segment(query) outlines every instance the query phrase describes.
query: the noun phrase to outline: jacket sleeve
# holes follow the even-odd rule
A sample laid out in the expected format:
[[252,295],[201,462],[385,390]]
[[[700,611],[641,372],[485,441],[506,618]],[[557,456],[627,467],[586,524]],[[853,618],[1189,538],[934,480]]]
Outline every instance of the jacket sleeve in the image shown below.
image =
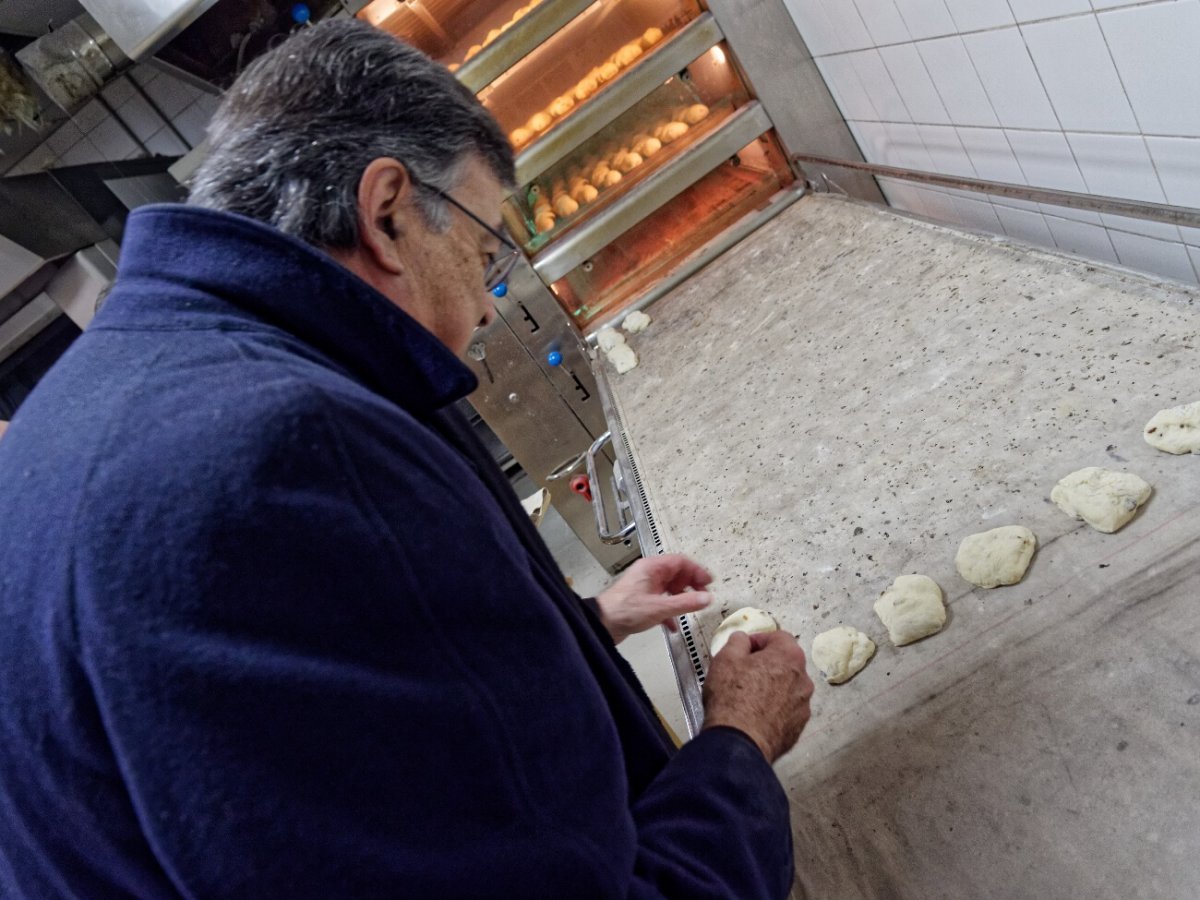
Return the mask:
[[267,436],[228,434],[219,459],[173,460],[137,473],[136,498],[114,503],[135,488],[100,471],[89,495],[109,500],[85,511],[88,535],[76,560],[75,616],[82,660],[131,801],[158,862],[183,895],[202,897],[783,897],[763,882],[754,841],[770,831],[769,867],[778,871],[783,858],[778,784],[738,734],[707,733],[681,752],[631,810],[620,745],[603,697],[560,613],[542,595],[518,544],[472,484],[472,473],[408,434],[372,426],[373,415],[329,411],[305,401]]
[[794,869],[787,796],[762,752],[740,731],[723,727],[705,731],[686,744],[634,806],[633,813],[638,833],[638,856],[630,898],[786,898],[792,886]]

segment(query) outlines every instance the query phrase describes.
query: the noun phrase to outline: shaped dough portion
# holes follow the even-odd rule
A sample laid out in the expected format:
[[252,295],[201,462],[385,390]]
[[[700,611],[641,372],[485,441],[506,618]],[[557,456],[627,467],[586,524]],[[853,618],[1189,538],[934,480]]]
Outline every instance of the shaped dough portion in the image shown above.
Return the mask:
[[963,578],[974,585],[985,588],[1016,584],[1023,578],[1032,559],[1036,544],[1036,538],[1032,531],[1022,526],[1004,526],[968,536],[962,541],[955,558],[956,569]]
[[617,346],[626,343],[625,335],[611,326],[607,326],[599,331],[597,335],[597,344],[602,351],[607,353]]
[[888,630],[890,638],[899,647],[939,632],[945,624],[946,615],[940,588],[934,581],[926,576],[914,574],[899,576],[874,604],[874,610]]
[[1152,487],[1136,475],[1095,467],[1088,467],[1072,473],[1059,481],[1051,493],[1051,500],[1068,515],[1083,520],[1102,533],[1114,533],[1130,521],[1151,495]]
[[639,333],[647,328],[651,322],[651,318],[645,313],[641,311],[635,310],[627,315],[623,321],[622,326],[624,330],[632,334]]
[[812,646],[812,660],[824,675],[828,684],[838,684],[846,682],[861,670],[875,653],[875,645],[866,634],[850,626],[838,626],[819,635],[814,640]]
[[1200,401],[1160,411],[1145,425],[1144,436],[1147,443],[1162,451],[1174,454],[1182,454],[1187,453],[1200,454]]
[[623,343],[615,346],[605,354],[619,375],[624,374],[638,365],[638,359],[632,348]]
[[778,627],[771,615],[763,610],[750,607],[746,607],[736,611],[720,623],[710,642],[710,655],[715,656],[725,646],[732,634],[739,632],[750,634],[774,632]]

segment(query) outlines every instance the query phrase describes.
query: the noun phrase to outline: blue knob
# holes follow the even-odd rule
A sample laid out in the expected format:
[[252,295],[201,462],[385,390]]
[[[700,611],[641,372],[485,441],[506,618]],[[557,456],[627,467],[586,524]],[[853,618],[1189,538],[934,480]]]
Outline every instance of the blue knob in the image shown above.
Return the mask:
[[508,287],[506,282],[502,282],[493,288],[491,292],[495,297],[500,298],[505,297],[508,292]]
[[291,10],[291,15],[295,23],[302,25],[308,23],[311,18],[311,11],[308,5],[304,3],[296,3]]
[[548,354],[547,360],[548,364],[553,367],[559,366],[563,362],[562,354],[556,350]]

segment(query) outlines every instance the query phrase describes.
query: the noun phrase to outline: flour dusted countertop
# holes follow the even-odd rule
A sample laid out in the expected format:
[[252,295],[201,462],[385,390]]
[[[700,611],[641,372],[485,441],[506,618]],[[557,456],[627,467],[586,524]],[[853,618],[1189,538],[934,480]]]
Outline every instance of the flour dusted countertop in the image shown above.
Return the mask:
[[[765,608],[809,649],[816,634],[842,624],[863,630],[879,647],[874,659],[845,686],[818,685],[810,728],[777,768],[793,799],[799,885],[813,897],[1200,897],[1200,460],[1158,452],[1143,441],[1142,428],[1158,410],[1200,399],[1200,294],[1189,288],[941,227],[831,197],[807,197],[657,304],[648,331],[628,337],[641,362],[630,374],[608,377],[664,546],[696,557],[715,571],[719,605],[694,619],[702,644],[725,614],[743,605]],[[1154,496],[1123,531],[1108,536],[1064,515],[1048,498],[1058,479],[1087,465],[1132,472],[1154,485]],[[1003,525],[1024,525],[1039,539],[1034,561],[1021,584],[988,590],[971,586],[955,572],[955,553],[964,536]],[[871,606],[896,575],[928,574],[944,591],[949,618],[942,632],[910,646],[895,648]]]

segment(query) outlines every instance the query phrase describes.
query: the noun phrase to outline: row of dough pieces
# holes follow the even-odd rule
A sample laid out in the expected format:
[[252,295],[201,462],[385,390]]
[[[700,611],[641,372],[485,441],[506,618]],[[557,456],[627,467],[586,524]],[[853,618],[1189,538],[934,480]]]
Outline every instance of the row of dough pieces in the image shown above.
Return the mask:
[[[1114,533],[1128,523],[1152,494],[1151,486],[1136,475],[1089,466],[1065,477],[1052,489],[1051,500],[1068,515],[1082,520],[1102,533]],[[956,555],[955,565],[962,578],[984,589],[1020,583],[1029,566],[1037,543],[1033,532],[1022,526],[1005,526],[965,537]],[[946,615],[941,588],[928,576],[916,574],[899,576],[873,605],[896,647],[908,644],[939,632],[945,624]],[[851,626],[838,626],[814,638],[810,657],[831,685],[846,682],[864,667],[876,650],[869,636]],[[1143,429],[1146,441],[1156,448],[1173,454],[1200,453],[1200,401],[1158,412]],[[733,632],[761,633],[777,630],[777,625],[767,611],[747,607],[732,614],[719,625],[709,646],[712,656],[719,652]]]
[[709,113],[709,108],[703,104],[694,104],[673,110],[672,117],[656,126],[649,135],[644,133],[634,135],[626,146],[610,146],[570,171],[565,181],[560,180],[552,185],[549,198],[543,193],[534,204],[533,209],[536,232],[543,233],[552,229],[558,218],[573,215],[580,207],[595,201],[602,190],[615,185],[647,159],[658,153],[664,145],[671,143],[683,136],[691,126],[700,123]]
[[[463,60],[463,64],[469,61],[486,47],[492,43],[533,9],[540,4],[543,0],[531,0],[531,2],[517,10],[509,21],[503,25],[490,31],[481,44],[473,45],[469,48]],[[455,72],[460,68],[460,64],[452,64],[448,67],[451,72]]]
[[639,58],[645,50],[662,40],[663,32],[657,28],[649,28],[643,34],[640,40],[624,45],[606,62],[595,68],[573,88],[551,102],[546,109],[533,115],[526,124],[510,133],[509,138],[514,149],[518,149],[534,137],[546,131],[554,121],[570,112],[577,102],[582,102],[596,92],[600,86],[614,79],[622,68],[626,68]]

